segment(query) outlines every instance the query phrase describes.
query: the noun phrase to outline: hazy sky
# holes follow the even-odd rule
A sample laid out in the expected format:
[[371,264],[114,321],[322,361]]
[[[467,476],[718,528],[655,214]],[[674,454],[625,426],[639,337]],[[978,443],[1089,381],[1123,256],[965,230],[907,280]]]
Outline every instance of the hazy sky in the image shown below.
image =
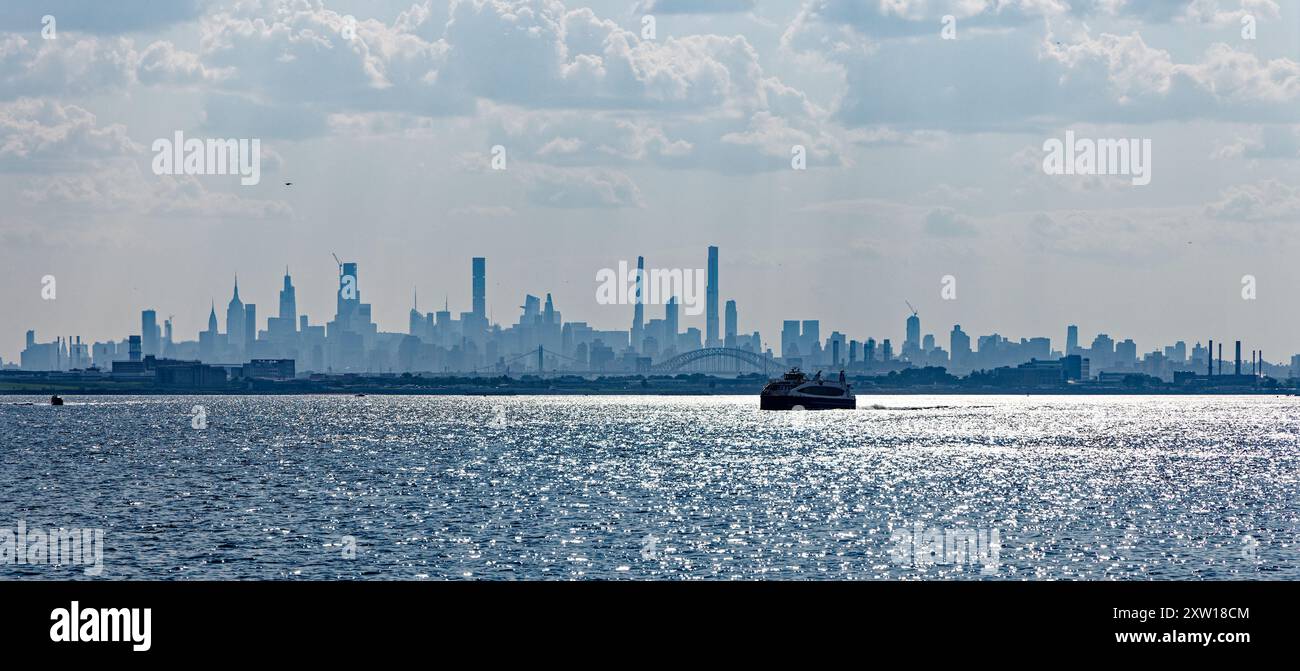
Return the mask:
[[[0,4],[0,357],[17,360],[25,330],[100,340],[138,333],[141,308],[174,315],[178,339],[194,339],[215,299],[223,321],[234,273],[262,319],[274,312],[283,268],[291,267],[302,309],[318,324],[332,317],[336,272],[331,252],[360,264],[359,285],[382,330],[404,331],[414,287],[423,309],[469,310],[470,256],[488,257],[488,304],[495,321],[514,323],[525,293],[552,294],[565,319],[626,329],[632,308],[596,304],[596,272],[643,254],[651,268],[702,268],[708,244],[721,246],[721,297],[738,300],[741,332],[758,329],[775,349],[782,319],[822,319],[821,332],[901,340],[908,299],[943,346],[954,322],[973,335],[1048,336],[1061,348],[1067,323],[1078,323],[1085,344],[1098,332],[1136,340],[1141,353],[1176,340],[1243,339],[1276,362],[1300,350],[1296,225],[1300,220],[1300,4],[1293,0],[767,0],[264,2],[31,1]],[[178,131],[197,138],[259,138],[262,146],[262,182],[244,187],[234,175],[155,176],[151,144]],[[1135,187],[1128,176],[1044,175],[1044,142],[1072,130],[1077,137],[1150,139],[1151,184]],[[506,148],[506,170],[489,168],[494,144]],[[944,275],[956,277],[956,301],[939,297]],[[791,146],[806,147],[807,170],[791,167]],[[1255,276],[1257,300],[1242,299],[1244,275]],[[45,275],[56,277],[56,300],[41,299]],[[55,17],[55,40],[41,36],[45,14]],[[955,18],[956,39],[943,39],[944,15]],[[644,15],[654,16],[655,39],[643,39]],[[704,316],[681,320],[703,330]]]

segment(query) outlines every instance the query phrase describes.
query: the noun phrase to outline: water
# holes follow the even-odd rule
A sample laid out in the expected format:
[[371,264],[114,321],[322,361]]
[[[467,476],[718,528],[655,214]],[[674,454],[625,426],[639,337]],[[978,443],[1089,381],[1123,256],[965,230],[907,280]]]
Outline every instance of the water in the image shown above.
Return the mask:
[[[1297,490],[1300,399],[1289,397],[1170,397],[862,396],[857,411],[762,413],[751,397],[519,397],[301,396],[73,397],[60,409],[30,397],[0,397],[0,528],[103,527],[105,579],[1300,579]],[[998,540],[996,558],[977,542],[968,558],[929,553],[931,540],[960,538],[963,531]],[[1,578],[90,579],[75,567],[0,565]],[[203,405],[207,428],[194,429],[195,405]]]

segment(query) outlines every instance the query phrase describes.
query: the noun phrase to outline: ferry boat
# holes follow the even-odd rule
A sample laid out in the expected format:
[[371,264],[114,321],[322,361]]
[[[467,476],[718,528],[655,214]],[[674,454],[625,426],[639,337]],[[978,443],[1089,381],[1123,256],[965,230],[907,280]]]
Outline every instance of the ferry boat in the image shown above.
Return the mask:
[[797,367],[787,372],[782,378],[770,380],[760,394],[760,408],[764,410],[823,409],[856,409],[856,399],[841,370],[838,381],[824,380],[820,371],[811,379]]

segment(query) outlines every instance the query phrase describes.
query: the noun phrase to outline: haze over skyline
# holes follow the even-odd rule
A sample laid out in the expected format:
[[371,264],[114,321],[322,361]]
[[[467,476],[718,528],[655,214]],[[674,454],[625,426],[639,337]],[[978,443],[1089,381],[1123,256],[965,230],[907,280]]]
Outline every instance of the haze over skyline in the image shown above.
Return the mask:
[[[1300,3],[1262,0],[1149,3],[1032,1],[854,3],[849,0],[574,2],[192,2],[52,3],[0,7],[0,259],[8,278],[0,290],[0,358],[14,362],[30,327],[44,340],[71,335],[95,342],[137,333],[142,308],[175,315],[177,337],[189,338],[205,327],[210,301],[225,302],[235,272],[245,301],[272,308],[286,264],[294,275],[300,310],[318,322],[332,314],[338,272],[330,253],[360,264],[361,283],[381,330],[404,332],[413,288],[423,307],[470,310],[469,257],[488,257],[487,308],[496,322],[513,323],[524,295],[551,293],[566,317],[603,329],[627,329],[632,306],[597,304],[597,272],[644,255],[648,267],[702,269],[708,244],[722,248],[722,297],[739,303],[741,332],[759,331],[773,347],[783,319],[820,319],[823,331],[901,340],[907,299],[920,310],[924,332],[1048,336],[1059,348],[1066,324],[1137,341],[1140,352],[1175,342],[1241,339],[1279,363],[1300,350],[1295,241],[1288,228],[1300,211]],[[154,175],[151,144],[180,130],[188,137],[260,138],[262,180],[252,187],[229,175]],[[1042,144],[1069,131],[1082,137],[1150,139],[1151,182],[1138,187],[1126,176],[1045,175]],[[807,150],[807,170],[791,169],[791,146]],[[506,148],[507,169],[490,169],[493,145]],[[945,275],[956,277],[956,301],[939,298]],[[956,16],[956,40],[940,37],[944,14]],[[42,39],[43,14],[57,18],[57,38]],[[1244,275],[1256,278],[1257,300],[1242,300]],[[57,299],[40,296],[46,274],[57,278]],[[645,13],[655,15],[656,38],[642,39]],[[1241,35],[1245,13],[1256,20],[1256,39]],[[682,317],[682,327],[706,327],[703,314]],[[354,40],[343,36],[348,14],[356,17]]]

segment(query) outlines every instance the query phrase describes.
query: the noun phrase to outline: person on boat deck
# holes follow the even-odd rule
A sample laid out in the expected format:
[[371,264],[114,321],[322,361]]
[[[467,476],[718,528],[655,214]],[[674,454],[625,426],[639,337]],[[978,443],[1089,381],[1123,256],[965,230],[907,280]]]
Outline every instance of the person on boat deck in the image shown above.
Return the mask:
[[822,373],[820,370],[816,372],[814,380],[817,382],[821,382],[822,378]]
[[846,377],[845,372],[846,371],[842,370],[839,373],[839,381],[842,385],[846,383]]

